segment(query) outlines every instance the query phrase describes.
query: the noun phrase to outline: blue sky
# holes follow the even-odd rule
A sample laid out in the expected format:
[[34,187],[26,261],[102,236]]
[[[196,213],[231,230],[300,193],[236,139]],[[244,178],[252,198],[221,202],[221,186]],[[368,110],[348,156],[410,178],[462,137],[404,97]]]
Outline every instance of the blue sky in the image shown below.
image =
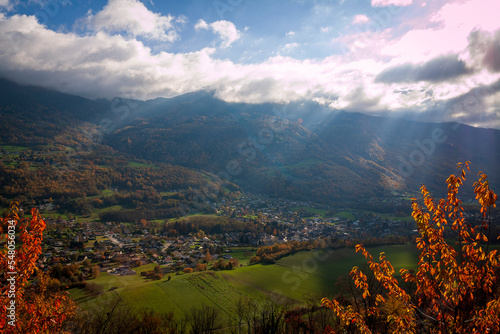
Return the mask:
[[39,85],[91,98],[110,98],[118,96],[146,99],[172,96],[204,89],[212,90],[218,98],[232,102],[261,103],[265,102],[282,103],[300,100],[313,100],[333,110],[344,110],[375,114],[392,114],[434,121],[456,121],[476,126],[500,128],[500,21],[497,14],[500,10],[500,3],[496,0],[354,0],[331,1],[311,0],[209,0],[164,1],[154,0],[0,0],[0,75],[20,83]]

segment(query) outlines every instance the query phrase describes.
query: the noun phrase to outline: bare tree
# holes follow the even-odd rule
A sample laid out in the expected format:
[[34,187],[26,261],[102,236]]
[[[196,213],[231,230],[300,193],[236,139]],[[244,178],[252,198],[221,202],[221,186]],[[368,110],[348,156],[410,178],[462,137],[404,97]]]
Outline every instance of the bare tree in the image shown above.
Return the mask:
[[212,333],[217,330],[221,329],[223,327],[223,323],[221,314],[220,309],[215,307],[202,305],[201,307],[192,308],[187,316],[187,319],[191,328],[190,333],[193,334],[201,334]]

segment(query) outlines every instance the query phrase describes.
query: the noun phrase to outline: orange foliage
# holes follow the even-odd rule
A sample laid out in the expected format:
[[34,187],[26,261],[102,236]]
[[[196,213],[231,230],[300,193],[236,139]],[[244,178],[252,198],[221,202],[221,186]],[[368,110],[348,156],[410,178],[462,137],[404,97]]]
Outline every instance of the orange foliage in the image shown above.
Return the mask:
[[268,263],[273,263],[278,259],[285,256],[298,251],[317,248],[319,244],[317,241],[308,241],[290,241],[283,243],[279,243],[269,246],[260,246],[257,251],[255,256],[251,258],[250,262],[253,263],[263,262]]
[[[370,270],[385,289],[386,293],[374,296],[376,301],[375,306],[362,314],[351,305],[343,306],[336,300],[323,299],[321,304],[331,309],[337,314],[343,328],[351,328],[360,333],[368,333],[377,332],[377,328],[369,328],[367,317],[385,317],[386,330],[391,333],[415,333],[423,331],[429,333],[500,333],[500,294],[498,290],[498,277],[500,273],[500,253],[496,250],[488,251],[490,223],[490,208],[495,207],[497,196],[489,187],[486,175],[480,171],[478,182],[474,183],[474,192],[481,207],[481,221],[475,225],[465,218],[462,203],[457,197],[458,189],[463,183],[470,162],[458,164],[459,171],[458,175],[452,175],[447,179],[448,193],[447,198],[436,201],[431,197],[425,186],[421,187],[425,208],[413,199],[413,217],[417,223],[420,236],[416,240],[420,252],[418,270],[414,273],[402,268],[400,272],[403,280],[416,286],[415,292],[411,294],[405,291],[394,276],[395,270],[382,252],[380,256],[380,262],[376,262],[361,244],[356,246],[356,252],[362,252],[368,261]],[[356,266],[350,271],[356,285],[363,293],[363,298],[371,297],[366,277]],[[445,228],[456,230],[458,242],[455,248],[447,243],[443,236]],[[398,312],[390,313],[385,312],[389,300],[397,300],[401,307]]]
[[201,263],[197,263],[195,269],[197,271],[206,271],[207,269],[207,264]]
[[[47,290],[50,278],[36,268],[36,262],[42,250],[41,245],[45,224],[36,209],[31,209],[32,219],[19,219],[17,203],[12,203],[9,216],[0,219],[0,238],[7,241],[0,253],[0,271],[3,275],[0,293],[0,333],[64,333],[61,329],[64,320],[74,313],[75,305],[64,292],[51,292]],[[36,269],[35,283],[29,285],[28,281]],[[16,245],[15,252],[12,245]]]

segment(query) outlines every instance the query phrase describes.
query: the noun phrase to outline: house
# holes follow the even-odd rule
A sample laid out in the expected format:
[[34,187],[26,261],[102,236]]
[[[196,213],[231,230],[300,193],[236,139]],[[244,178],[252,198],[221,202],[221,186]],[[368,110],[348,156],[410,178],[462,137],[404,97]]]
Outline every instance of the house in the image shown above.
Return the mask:
[[115,273],[118,275],[124,276],[125,275],[135,275],[136,273],[136,272],[128,267],[124,266],[121,266],[115,270]]

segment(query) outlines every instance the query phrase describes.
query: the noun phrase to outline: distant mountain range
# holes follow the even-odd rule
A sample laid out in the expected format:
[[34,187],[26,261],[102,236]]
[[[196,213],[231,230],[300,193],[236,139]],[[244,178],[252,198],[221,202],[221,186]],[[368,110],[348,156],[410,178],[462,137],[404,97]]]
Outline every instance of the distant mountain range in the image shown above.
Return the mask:
[[444,193],[444,181],[455,169],[456,163],[470,159],[474,171],[483,170],[488,174],[491,184],[498,191],[500,184],[500,130],[475,128],[457,123],[426,123],[388,117],[378,117],[332,110],[311,102],[297,102],[285,105],[269,104],[238,104],[221,101],[209,92],[196,92],[169,99],[158,99],[143,101],[118,99],[94,101],[40,88],[22,86],[0,79],[0,137],[2,144],[41,145],[48,142],[90,146],[108,146],[112,151],[152,162],[164,162],[211,173],[232,181],[247,190],[272,196],[328,203],[401,193],[416,193],[423,182],[432,190]]

